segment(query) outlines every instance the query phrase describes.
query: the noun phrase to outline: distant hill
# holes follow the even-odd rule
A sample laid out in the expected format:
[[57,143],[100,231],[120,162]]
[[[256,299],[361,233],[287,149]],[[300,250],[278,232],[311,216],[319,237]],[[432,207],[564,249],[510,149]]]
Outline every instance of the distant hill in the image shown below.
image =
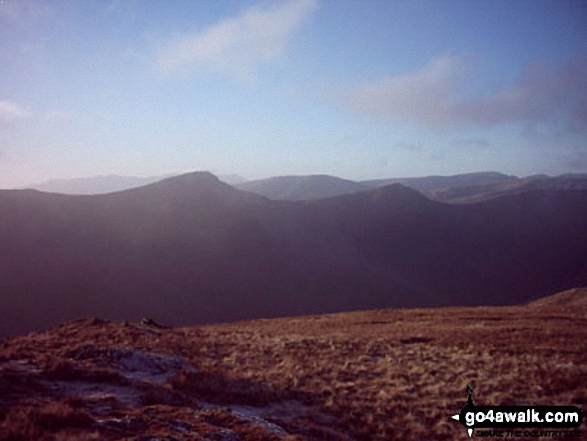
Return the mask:
[[309,200],[355,193],[393,184],[400,184],[414,189],[434,200],[447,203],[472,203],[510,194],[518,194],[533,190],[587,190],[587,174],[570,174],[553,177],[539,175],[522,178],[495,172],[480,172],[450,176],[433,176],[418,178],[396,178],[360,181],[352,181],[325,175],[293,176],[282,176],[236,184],[235,188],[265,196],[275,200]]
[[587,307],[587,288],[583,287],[584,288],[575,288],[571,289],[541,298],[530,303],[529,306],[542,307],[560,307],[558,306],[574,308],[575,307]]
[[114,192],[142,186],[170,177],[171,175],[156,176],[150,177],[135,177],[111,175],[98,176],[84,178],[62,179],[56,179],[37,184],[30,185],[29,188],[36,189],[41,191],[64,194],[76,194],[80,195],[97,194],[102,194]]
[[255,193],[277,200],[306,200],[322,198],[354,193],[392,184],[401,184],[427,194],[431,191],[456,187],[518,181],[517,177],[494,172],[481,172],[451,176],[433,176],[418,178],[396,178],[360,181],[353,181],[325,175],[293,176],[282,176],[246,182],[234,186],[238,189]]
[[417,178],[406,178],[386,179],[362,181],[362,183],[372,187],[375,187],[397,183],[413,188],[422,192],[427,192],[432,190],[467,186],[491,184],[502,182],[518,181],[517,177],[496,172],[478,172],[472,173],[449,176],[432,176]]
[[[58,179],[28,186],[27,188],[35,189],[46,192],[65,194],[82,195],[88,195],[103,194],[135,188],[150,184],[177,175],[175,174],[167,174],[163,175],[146,177],[140,177],[109,175],[82,178],[64,179]],[[246,182],[246,179],[238,175],[225,175],[218,178],[231,185]]]
[[326,175],[310,175],[308,176],[282,176],[246,182],[235,185],[237,189],[262,195],[274,200],[307,200],[311,199],[324,198],[363,191],[373,187],[370,185],[330,176]]
[[43,329],[68,319],[96,316],[121,320],[137,320],[145,316],[169,324],[191,324],[374,308],[421,306],[520,304],[531,300],[529,294],[542,296],[575,286],[587,286],[587,190],[532,190],[472,204],[442,204],[398,183],[357,193],[306,201],[277,201],[231,187],[209,173],[189,173],[137,188],[103,195],[75,196],[27,190],[0,190],[0,334],[20,333],[35,329]]
[[427,191],[425,194],[431,198],[442,202],[455,203],[468,203],[477,202],[509,194],[517,194],[535,190],[583,190],[587,189],[587,175],[581,174],[565,175],[554,177],[542,176],[533,176],[521,179],[515,179],[492,182],[485,184],[439,188]]
[[[309,200],[355,193],[391,184],[398,183],[416,189],[430,198],[441,202],[454,203],[471,203],[510,193],[517,193],[535,189],[587,189],[587,175],[564,175],[556,177],[541,176],[532,176],[525,179],[494,172],[482,172],[450,176],[433,176],[418,178],[397,178],[362,181],[353,181],[327,175],[285,176],[249,181],[238,175],[229,175],[219,176],[220,180],[231,185],[240,190],[258,194],[276,200]],[[136,188],[174,176],[169,175],[146,177],[134,177],[110,175],[75,179],[53,180],[29,186],[30,188],[53,193],[80,195],[89,195],[104,194]]]

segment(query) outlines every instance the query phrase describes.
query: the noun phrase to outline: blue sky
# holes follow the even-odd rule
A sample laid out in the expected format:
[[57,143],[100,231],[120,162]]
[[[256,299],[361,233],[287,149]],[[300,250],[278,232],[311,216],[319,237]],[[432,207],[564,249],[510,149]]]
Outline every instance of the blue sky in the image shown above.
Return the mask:
[[109,174],[145,176],[206,169],[217,174],[239,174],[250,179],[293,174],[328,174],[353,179],[455,174],[489,169],[522,176],[587,171],[587,0],[532,1],[256,0],[142,0],[84,1],[0,0],[0,188],[11,188],[47,180]]

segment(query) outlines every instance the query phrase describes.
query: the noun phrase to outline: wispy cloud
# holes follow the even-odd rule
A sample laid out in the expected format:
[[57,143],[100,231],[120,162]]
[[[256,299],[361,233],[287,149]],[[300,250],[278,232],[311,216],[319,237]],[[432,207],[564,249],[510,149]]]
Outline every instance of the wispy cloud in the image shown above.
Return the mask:
[[25,108],[10,101],[6,100],[0,100],[0,128],[6,126],[19,120],[27,118],[31,116],[31,113]]
[[532,63],[511,85],[490,94],[465,98],[459,97],[459,86],[464,80],[464,63],[459,56],[443,55],[432,60],[423,68],[398,76],[381,78],[373,82],[359,86],[351,92],[347,102],[354,111],[404,122],[416,123],[435,129],[439,129],[466,124],[482,126],[492,126],[506,123],[519,122],[528,124],[547,123],[557,130],[572,131],[583,131],[587,129],[587,55],[578,56],[560,68],[556,68],[538,63]]
[[32,0],[5,0],[0,2],[0,19],[7,19],[13,21],[18,21],[38,18],[49,14],[51,9],[49,5],[45,2],[40,2]]
[[450,110],[451,104],[450,95],[452,83],[462,70],[463,63],[457,56],[443,55],[432,60],[424,67],[402,75],[390,77],[384,77],[367,84],[358,87],[351,93],[350,100],[351,106],[356,112],[375,115],[407,122],[418,122],[431,126],[444,126],[447,122],[447,114]]
[[317,0],[287,0],[270,8],[251,7],[243,11],[240,15],[222,20],[207,28],[172,40],[163,45],[158,52],[156,62],[161,71],[170,72],[185,69],[196,71],[202,70],[227,76],[240,81],[253,78],[259,65],[276,60],[281,56],[286,45],[290,38],[311,15],[317,5]]

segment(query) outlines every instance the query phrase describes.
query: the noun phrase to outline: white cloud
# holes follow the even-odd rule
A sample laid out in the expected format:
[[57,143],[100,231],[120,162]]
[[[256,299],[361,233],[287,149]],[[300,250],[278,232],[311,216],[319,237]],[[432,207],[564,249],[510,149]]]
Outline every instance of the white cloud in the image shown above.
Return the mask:
[[393,77],[385,77],[368,84],[359,87],[353,91],[350,97],[350,105],[356,112],[383,116],[405,122],[420,122],[426,125],[436,127],[445,125],[451,107],[450,96],[452,82],[462,71],[463,63],[457,56],[443,55],[432,60],[424,67],[405,74]]
[[5,0],[0,2],[0,19],[4,18],[16,22],[20,22],[32,19],[34,20],[49,15],[51,10],[47,2],[40,2],[32,0]]
[[247,80],[254,76],[258,65],[279,59],[290,38],[309,17],[316,8],[317,0],[287,0],[273,7],[265,9],[254,7],[245,10],[238,16],[222,20],[203,30],[174,39],[161,47],[157,57],[157,66],[166,73],[182,69],[203,70],[228,76],[237,80]]
[[587,55],[578,56],[558,69],[536,63],[529,66],[513,84],[489,94],[465,98],[459,97],[458,92],[462,85],[468,83],[464,75],[464,64],[459,57],[444,55],[432,60],[422,68],[399,76],[382,78],[368,84],[357,87],[352,91],[348,99],[348,105],[358,113],[378,116],[396,121],[414,123],[437,129],[466,124],[481,126],[492,126],[514,122],[528,125],[545,124],[554,132],[587,131]]
[[21,119],[25,119],[31,116],[31,113],[25,108],[7,100],[0,100],[0,127],[7,125]]

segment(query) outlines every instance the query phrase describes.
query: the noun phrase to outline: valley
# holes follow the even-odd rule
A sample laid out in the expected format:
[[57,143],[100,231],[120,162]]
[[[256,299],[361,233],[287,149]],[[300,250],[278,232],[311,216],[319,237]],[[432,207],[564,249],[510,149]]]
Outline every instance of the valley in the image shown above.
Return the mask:
[[0,190],[0,294],[3,307],[0,311],[0,335],[15,335],[47,329],[67,320],[89,317],[135,321],[147,316],[174,326],[394,307],[484,306],[513,305],[569,288],[587,285],[587,190],[571,188],[538,188],[470,204],[447,204],[432,200],[413,189],[397,184],[329,198],[300,201],[279,201],[235,189],[207,172],[181,175],[134,189],[102,195],[65,195],[28,190]]

